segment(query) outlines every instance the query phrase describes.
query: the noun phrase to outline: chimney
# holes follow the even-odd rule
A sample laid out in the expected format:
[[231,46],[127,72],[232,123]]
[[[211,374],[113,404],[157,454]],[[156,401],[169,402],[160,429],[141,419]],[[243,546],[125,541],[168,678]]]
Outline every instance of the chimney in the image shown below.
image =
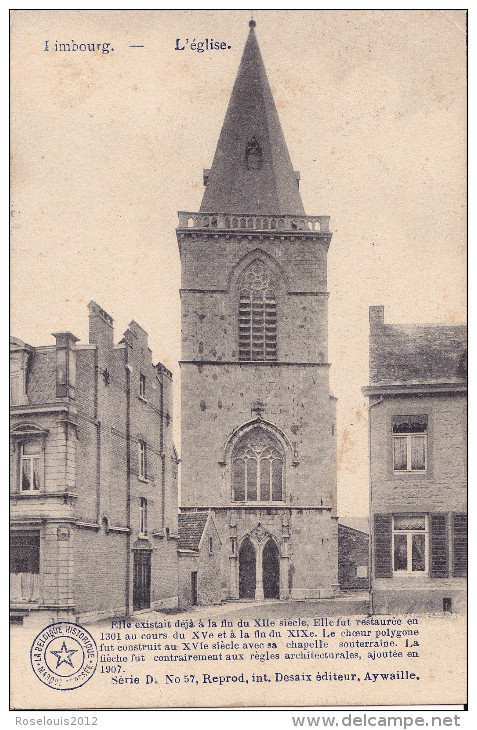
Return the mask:
[[89,343],[98,345],[99,347],[112,350],[114,346],[114,337],[113,318],[93,300],[88,304],[89,314]]
[[383,304],[378,306],[369,306],[369,315],[370,329],[384,325],[384,308]]
[[56,397],[63,398],[63,397],[74,398],[75,394],[76,370],[76,343],[79,339],[69,332],[60,332],[56,333],[52,333],[56,340]]

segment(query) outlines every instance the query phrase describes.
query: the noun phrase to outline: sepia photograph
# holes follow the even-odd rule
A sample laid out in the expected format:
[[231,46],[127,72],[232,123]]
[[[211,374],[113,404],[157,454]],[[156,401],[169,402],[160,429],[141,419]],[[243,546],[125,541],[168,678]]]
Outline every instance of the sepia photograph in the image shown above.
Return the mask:
[[11,61],[10,587],[11,705],[12,710],[419,706],[464,708],[467,703],[467,10],[347,10],[11,10]]

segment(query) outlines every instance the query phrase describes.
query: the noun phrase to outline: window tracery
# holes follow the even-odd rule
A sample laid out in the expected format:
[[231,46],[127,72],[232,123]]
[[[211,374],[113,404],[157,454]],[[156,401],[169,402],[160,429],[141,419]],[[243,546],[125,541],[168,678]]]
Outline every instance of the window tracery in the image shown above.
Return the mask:
[[233,451],[232,462],[233,496],[234,501],[283,501],[283,487],[284,457],[282,449],[277,439],[265,430],[261,428],[255,428],[240,439]]

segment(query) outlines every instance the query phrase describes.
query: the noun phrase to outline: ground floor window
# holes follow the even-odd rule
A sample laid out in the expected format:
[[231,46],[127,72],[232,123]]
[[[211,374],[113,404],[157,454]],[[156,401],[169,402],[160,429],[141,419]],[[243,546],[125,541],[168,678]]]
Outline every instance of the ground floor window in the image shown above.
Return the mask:
[[465,577],[467,573],[467,517],[465,513],[441,513],[399,515],[385,514],[374,514],[373,550],[374,556],[374,574],[376,578],[389,578],[393,576],[427,574],[432,578]]
[[426,515],[407,515],[405,516],[394,516],[393,523],[393,572],[422,573],[427,571],[427,520]]
[[40,545],[40,535],[39,531],[26,531],[22,532],[12,532],[10,540],[10,573],[39,573]]
[[38,600],[40,593],[40,531],[14,531],[10,537],[10,569],[11,597],[12,601],[26,602]]

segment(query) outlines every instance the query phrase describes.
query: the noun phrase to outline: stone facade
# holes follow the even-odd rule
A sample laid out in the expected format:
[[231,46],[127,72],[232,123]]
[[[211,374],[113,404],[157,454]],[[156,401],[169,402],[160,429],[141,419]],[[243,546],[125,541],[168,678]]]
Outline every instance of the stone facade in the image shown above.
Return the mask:
[[336,402],[330,392],[327,338],[327,254],[331,238],[327,216],[306,217],[298,189],[299,176],[293,169],[252,26],[251,28],[211,169],[204,174],[205,190],[200,213],[180,212],[177,233],[182,269],[182,333],[181,388],[182,468],[181,509],[184,514],[212,510],[222,544],[221,575],[216,577],[220,598],[316,598],[332,596],[337,584],[338,541],[336,507]]
[[65,617],[84,621],[124,614],[143,608],[177,605],[177,458],[172,441],[172,375],[162,364],[153,365],[145,331],[132,321],[119,345],[114,345],[113,319],[94,302],[90,302],[90,344],[80,345],[71,333],[56,333],[56,346],[31,347],[13,338],[11,345],[11,538],[12,614],[19,620],[48,623]]
[[363,390],[369,398],[372,569],[373,606],[375,612],[459,610],[465,606],[467,558],[466,451],[466,372],[467,362],[465,325],[406,325],[384,324],[384,307],[370,307],[370,385]]

